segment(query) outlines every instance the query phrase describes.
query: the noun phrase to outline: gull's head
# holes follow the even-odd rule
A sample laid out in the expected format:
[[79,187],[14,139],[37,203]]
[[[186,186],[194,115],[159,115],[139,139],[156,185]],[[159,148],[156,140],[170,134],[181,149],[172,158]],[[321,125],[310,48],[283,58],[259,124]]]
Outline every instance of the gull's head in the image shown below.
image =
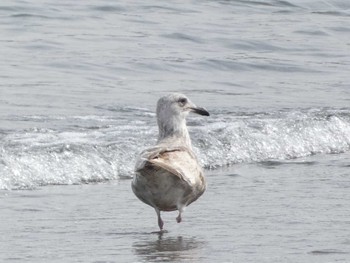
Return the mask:
[[169,138],[173,138],[171,142],[175,142],[179,141],[186,144],[189,147],[191,147],[191,143],[186,125],[186,117],[188,113],[193,112],[202,115],[209,116],[209,113],[204,108],[198,107],[188,99],[184,94],[173,93],[162,97],[158,100],[157,109],[157,119],[159,130],[159,136],[158,141],[165,140]]
[[192,112],[200,115],[209,116],[209,113],[204,108],[198,107],[192,102],[184,95],[179,93],[172,93],[162,97],[158,100],[157,107],[157,113],[158,121],[163,120],[165,121],[171,118],[180,119],[185,119],[188,113]]

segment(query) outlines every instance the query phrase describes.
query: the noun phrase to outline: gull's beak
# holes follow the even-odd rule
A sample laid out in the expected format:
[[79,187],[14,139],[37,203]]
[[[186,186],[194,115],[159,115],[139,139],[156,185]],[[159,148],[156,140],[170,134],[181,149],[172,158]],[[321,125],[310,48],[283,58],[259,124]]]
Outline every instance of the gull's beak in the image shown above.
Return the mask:
[[209,112],[203,108],[199,107],[195,107],[197,106],[193,107],[190,107],[190,110],[195,113],[201,115],[206,116],[210,116]]

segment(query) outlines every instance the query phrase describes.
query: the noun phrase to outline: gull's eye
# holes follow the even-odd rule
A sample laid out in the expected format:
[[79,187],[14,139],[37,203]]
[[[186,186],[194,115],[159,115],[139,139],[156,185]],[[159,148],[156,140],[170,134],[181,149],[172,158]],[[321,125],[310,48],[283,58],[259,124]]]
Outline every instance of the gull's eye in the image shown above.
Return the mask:
[[178,103],[182,106],[183,106],[187,103],[187,99],[185,98],[180,98],[178,101]]

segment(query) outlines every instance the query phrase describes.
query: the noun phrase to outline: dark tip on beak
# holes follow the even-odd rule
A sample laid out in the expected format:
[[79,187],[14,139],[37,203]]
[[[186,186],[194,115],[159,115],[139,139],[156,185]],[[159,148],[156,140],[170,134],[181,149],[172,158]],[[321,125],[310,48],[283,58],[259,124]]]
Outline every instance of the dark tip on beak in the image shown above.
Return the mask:
[[200,115],[206,116],[210,116],[209,112],[203,108],[199,107],[195,107],[197,108],[191,108],[191,110],[195,113],[199,114]]

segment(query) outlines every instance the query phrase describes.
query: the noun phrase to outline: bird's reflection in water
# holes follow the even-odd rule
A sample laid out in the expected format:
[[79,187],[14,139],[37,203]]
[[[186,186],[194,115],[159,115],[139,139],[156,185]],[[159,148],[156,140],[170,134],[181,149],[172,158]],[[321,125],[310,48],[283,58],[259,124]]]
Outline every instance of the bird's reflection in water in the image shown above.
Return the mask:
[[175,262],[198,261],[201,256],[201,249],[204,245],[205,241],[199,241],[194,237],[185,237],[181,236],[173,237],[166,237],[162,234],[158,234],[158,236],[156,239],[153,235],[146,240],[138,241],[133,244],[134,253],[142,259],[148,262]]

